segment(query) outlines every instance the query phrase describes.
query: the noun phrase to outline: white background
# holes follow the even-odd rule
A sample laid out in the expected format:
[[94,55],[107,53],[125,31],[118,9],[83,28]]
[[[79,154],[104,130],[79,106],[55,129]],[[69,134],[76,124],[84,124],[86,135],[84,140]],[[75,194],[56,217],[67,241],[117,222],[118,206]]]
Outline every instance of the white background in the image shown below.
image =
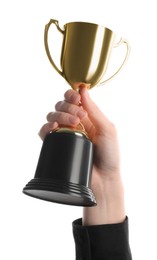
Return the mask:
[[[157,88],[156,69],[157,56],[156,15],[156,1],[150,0],[129,1],[125,0],[91,1],[86,0],[75,1],[29,0],[25,1],[15,0],[1,0],[0,5],[0,120],[1,124],[0,131],[0,239],[0,258],[4,260],[14,259],[19,260],[24,259],[37,260],[64,259],[75,260],[75,254],[74,245],[71,228],[71,222],[82,215],[82,208],[59,205],[30,198],[22,194],[22,189],[29,180],[33,178],[40,150],[42,143],[38,136],[39,129],[46,121],[46,114],[53,109],[56,102],[63,99],[63,94],[69,87],[63,78],[53,69],[48,60],[44,48],[43,37],[44,27],[50,18],[58,19],[61,25],[71,21],[85,21],[97,23],[111,28],[116,34],[118,39],[122,36],[129,40],[131,47],[130,57],[125,67],[115,79],[101,88],[95,88],[89,92],[94,100],[106,114],[117,126],[121,146],[122,160],[122,173],[125,185],[126,195],[126,208],[130,221],[130,242],[134,260],[140,260],[157,259],[156,245],[157,219],[156,203],[157,193],[156,185],[157,165],[157,106],[156,101],[157,97],[156,86]],[[122,56],[120,48],[113,51],[112,58],[120,63],[124,56],[125,48]]]

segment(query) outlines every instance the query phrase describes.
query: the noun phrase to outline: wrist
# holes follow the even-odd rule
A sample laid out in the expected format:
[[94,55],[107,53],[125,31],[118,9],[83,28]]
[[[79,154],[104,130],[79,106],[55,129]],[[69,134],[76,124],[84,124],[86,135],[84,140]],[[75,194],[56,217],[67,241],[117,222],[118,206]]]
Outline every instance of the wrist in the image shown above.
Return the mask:
[[110,224],[123,222],[125,218],[126,213],[125,215],[124,191],[123,184],[121,179],[120,176],[118,177],[110,178],[106,178],[104,182],[104,179],[101,184],[94,187],[94,185],[92,188],[94,193],[96,197],[97,205],[95,206],[96,207],[84,208],[83,213],[83,224],[86,225],[91,225]]

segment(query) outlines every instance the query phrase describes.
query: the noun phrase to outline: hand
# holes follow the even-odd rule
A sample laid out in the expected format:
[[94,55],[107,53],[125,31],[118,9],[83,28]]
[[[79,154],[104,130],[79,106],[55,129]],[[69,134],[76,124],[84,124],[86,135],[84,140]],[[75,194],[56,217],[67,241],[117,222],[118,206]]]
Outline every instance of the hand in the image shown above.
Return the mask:
[[[94,154],[93,171],[92,175],[91,188],[97,199],[97,206],[95,207],[84,209],[84,219],[83,217],[84,224],[100,224],[120,222],[124,220],[125,216],[124,210],[123,187],[120,174],[120,160],[118,140],[115,126],[110,121],[99,109],[89,96],[88,91],[85,85],[81,85],[79,93],[73,90],[68,90],[65,94],[65,100],[61,101],[56,104],[56,112],[52,112],[47,115],[48,123],[42,127],[39,134],[43,140],[45,135],[60,125],[64,125],[76,128],[80,121],[84,126],[86,131],[90,139],[95,144]],[[79,106],[80,102],[82,106]]]

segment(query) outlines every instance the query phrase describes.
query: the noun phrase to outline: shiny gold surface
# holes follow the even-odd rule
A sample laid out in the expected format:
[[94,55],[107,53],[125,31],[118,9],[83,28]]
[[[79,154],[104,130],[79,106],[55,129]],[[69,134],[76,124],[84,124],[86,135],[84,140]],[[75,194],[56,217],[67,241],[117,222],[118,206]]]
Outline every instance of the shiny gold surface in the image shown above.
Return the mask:
[[[45,48],[47,55],[52,65],[59,74],[64,77],[66,81],[70,84],[72,88],[77,89],[77,82],[81,82],[89,84],[89,88],[91,88],[98,84],[102,85],[114,77],[121,69],[124,65],[128,57],[130,48],[128,42],[122,38],[118,44],[115,44],[115,36],[114,32],[109,29],[105,27],[90,23],[80,22],[76,22],[68,23],[64,25],[64,31],[60,28],[57,20],[51,19],[49,23],[45,27],[45,32],[44,36]],[[61,70],[57,67],[50,53],[48,42],[48,35],[49,29],[51,24],[55,24],[59,32],[63,34],[63,41],[60,60],[61,66]],[[103,81],[102,79],[107,69],[108,64],[113,47],[117,47],[123,43],[126,44],[127,49],[126,54],[121,66],[112,76],[107,79]]]
[[72,128],[74,129],[67,127],[62,127],[57,129],[53,132],[66,133],[68,133],[76,135],[83,137],[84,135],[88,140],[89,138],[85,131],[77,129]]

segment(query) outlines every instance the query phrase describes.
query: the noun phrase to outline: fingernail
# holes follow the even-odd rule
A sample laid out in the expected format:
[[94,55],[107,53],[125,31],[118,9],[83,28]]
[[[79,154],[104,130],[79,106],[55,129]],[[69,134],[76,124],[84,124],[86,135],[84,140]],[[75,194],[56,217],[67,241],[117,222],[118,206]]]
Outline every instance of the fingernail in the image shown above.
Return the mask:
[[84,118],[87,114],[87,112],[83,110],[79,110],[77,114],[77,115],[80,119]]
[[52,130],[58,127],[58,123],[56,121],[54,122],[53,122],[51,126],[51,130]]
[[78,93],[73,93],[70,97],[70,101],[72,102],[76,102],[74,101],[79,98]]
[[70,123],[75,125],[76,124],[77,124],[79,120],[78,119],[78,118],[74,116],[70,116],[69,119]]

